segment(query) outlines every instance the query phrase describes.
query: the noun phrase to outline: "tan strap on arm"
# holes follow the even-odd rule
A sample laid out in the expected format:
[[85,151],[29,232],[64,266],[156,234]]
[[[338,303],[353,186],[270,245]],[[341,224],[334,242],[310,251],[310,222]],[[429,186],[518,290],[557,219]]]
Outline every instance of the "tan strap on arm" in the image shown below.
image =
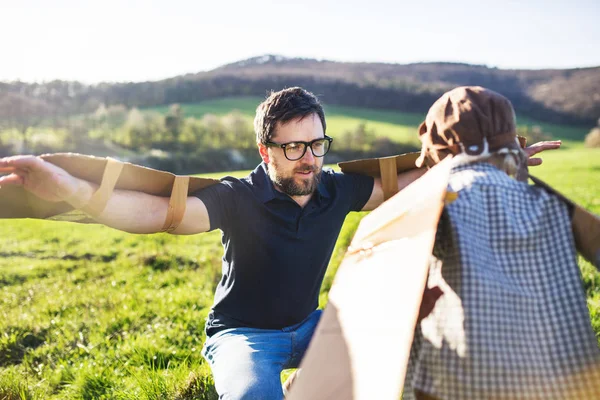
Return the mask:
[[176,176],[174,182],[169,203],[167,214],[163,227],[161,231],[170,233],[176,229],[182,221],[186,208],[187,197],[188,197],[189,176]]
[[384,195],[384,200],[387,200],[397,193],[399,192],[398,185],[398,178],[396,163],[396,157],[386,157],[382,158],[379,158],[379,162],[381,181],[383,191]]
[[102,213],[106,206],[108,201],[114,190],[116,184],[122,171],[124,164],[117,160],[108,157],[103,174],[102,180],[99,188],[92,196],[90,200],[81,210],[87,214],[96,217]]

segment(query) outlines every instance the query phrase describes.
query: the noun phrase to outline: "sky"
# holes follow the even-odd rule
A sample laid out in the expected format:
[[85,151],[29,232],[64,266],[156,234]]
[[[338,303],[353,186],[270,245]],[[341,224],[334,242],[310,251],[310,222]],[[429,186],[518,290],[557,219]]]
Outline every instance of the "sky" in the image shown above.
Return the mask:
[[406,63],[437,61],[460,62],[512,69],[568,68],[600,66],[600,0],[515,1],[459,0],[452,1],[352,0],[255,0],[174,0],[164,1],[0,0],[0,81],[25,81],[76,80],[86,83],[158,80],[183,74],[210,70],[225,64],[265,54],[343,61]]

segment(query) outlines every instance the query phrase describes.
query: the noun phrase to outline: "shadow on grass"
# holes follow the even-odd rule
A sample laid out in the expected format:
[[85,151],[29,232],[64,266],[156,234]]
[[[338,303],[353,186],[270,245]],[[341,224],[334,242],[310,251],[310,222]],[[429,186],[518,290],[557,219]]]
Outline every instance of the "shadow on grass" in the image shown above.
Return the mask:
[[21,363],[26,353],[44,344],[46,340],[47,330],[31,331],[21,327],[9,327],[6,331],[0,338],[0,367],[4,367],[12,365],[16,365]]

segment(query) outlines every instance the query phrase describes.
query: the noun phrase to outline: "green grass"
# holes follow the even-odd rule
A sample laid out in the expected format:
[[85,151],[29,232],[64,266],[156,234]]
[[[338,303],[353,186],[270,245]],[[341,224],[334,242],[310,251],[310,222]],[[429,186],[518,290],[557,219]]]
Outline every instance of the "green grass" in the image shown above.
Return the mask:
[[[135,236],[100,226],[73,225],[33,220],[11,221],[0,221],[2,249],[0,319],[0,388],[11,387],[14,395],[19,388],[26,387],[30,398],[156,398],[157,392],[168,394],[157,398],[169,398],[178,391],[191,391],[190,386],[197,386],[195,393],[214,393],[200,354],[204,337],[203,323],[212,301],[212,294],[219,277],[220,244],[218,232],[192,237],[178,237],[166,235]],[[200,378],[186,385],[189,375],[201,373]]]
[[[588,149],[578,145],[566,150],[556,150],[543,153],[542,157],[544,162],[541,166],[531,168],[530,173],[550,184],[564,195],[596,214],[600,216],[600,149]],[[592,324],[600,347],[600,274],[591,264],[580,257],[579,263],[582,274],[583,283],[592,320]]]
[[[424,118],[425,114],[361,108],[329,105],[324,105],[327,123],[327,133],[334,137],[343,137],[343,133],[349,130],[355,129],[358,124],[366,123],[368,129],[373,129],[378,136],[384,136],[399,142],[418,144],[417,128]],[[192,104],[182,104],[182,110],[185,117],[199,118],[208,113],[221,116],[236,110],[246,117],[249,122],[253,120],[256,108],[263,98],[257,97],[233,97],[206,101]],[[591,128],[560,125],[540,122],[523,116],[518,116],[518,124],[530,126],[539,125],[544,132],[551,133],[553,138],[564,140],[568,142],[577,141],[582,141]],[[149,111],[157,111],[165,114],[168,110],[168,106],[145,109]]]
[[[32,220],[0,220],[0,399],[216,399],[209,369],[200,354],[204,338],[203,327],[220,274],[221,245],[219,232],[192,236],[148,235],[132,235],[96,225],[83,225]],[[600,151],[583,148],[581,143],[567,142],[567,149],[543,154],[545,163],[531,172],[594,212],[600,215]],[[396,129],[414,129],[421,116],[335,107],[328,107],[329,122],[340,130],[358,121],[366,120]],[[321,290],[320,304],[324,305],[336,271],[363,213],[353,213],[347,218],[337,243]],[[587,262],[579,260],[594,328],[600,342],[600,274]],[[196,112],[227,113],[233,104],[228,100],[194,105]],[[259,99],[235,99],[245,115],[251,115]],[[227,172],[242,177],[247,171]]]
[[[222,116],[227,114],[234,110],[236,110],[250,119],[253,119],[255,114],[256,108],[262,99],[258,97],[233,97],[229,98],[223,98],[190,104],[182,104],[182,110],[185,117],[201,118],[204,114],[213,114],[218,116]],[[156,111],[165,114],[169,111],[169,106],[162,106],[145,109],[149,111]]]
[[560,139],[568,142],[575,141],[582,141],[589,132],[592,127],[587,127],[573,126],[554,124],[536,121],[536,120],[523,116],[517,116],[517,125],[535,126],[536,125],[541,127],[543,132],[547,133],[555,139]]
[[540,157],[545,161],[541,166],[530,168],[530,173],[535,176],[549,183],[563,194],[596,214],[600,215],[600,149],[593,149],[585,148],[581,145],[573,145],[566,149],[543,152]]

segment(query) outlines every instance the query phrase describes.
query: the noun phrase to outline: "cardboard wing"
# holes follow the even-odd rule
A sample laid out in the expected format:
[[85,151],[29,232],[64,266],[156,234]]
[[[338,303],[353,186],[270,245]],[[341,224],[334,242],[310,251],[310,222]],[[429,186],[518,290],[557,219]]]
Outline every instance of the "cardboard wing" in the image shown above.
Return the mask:
[[600,269],[600,217],[588,211],[572,201],[553,188],[549,185],[538,178],[530,175],[530,179],[534,182],[536,186],[539,186],[558,197],[569,206],[571,212],[572,230],[574,237],[577,250],[584,258],[593,264],[596,268]]
[[417,168],[415,163],[421,152],[412,152],[394,156],[378,158],[354,160],[345,162],[341,162],[337,165],[345,172],[374,176],[381,176],[381,165],[393,161],[396,169],[397,173]]
[[[219,180],[174,175],[174,174],[116,160],[72,153],[57,153],[40,156],[45,160],[62,168],[74,176],[101,185],[99,190],[95,195],[98,204],[101,208],[102,201],[106,201],[113,188],[138,191],[154,195],[173,198],[176,191],[184,197],[202,188],[215,184]],[[0,188],[0,218],[28,218],[51,219],[84,222],[95,222],[84,213],[74,211],[72,206],[65,202],[49,202],[32,195],[21,187],[5,185]]]
[[417,168],[415,163],[419,156],[420,152],[414,152],[394,156],[378,158],[356,160],[338,163],[338,165],[344,173],[353,173],[372,176],[381,178],[384,195],[384,199],[387,200],[399,192],[397,179],[397,175],[402,172]]
[[301,366],[302,370],[292,386],[289,398],[293,400],[348,399],[400,399],[415,327],[428,273],[428,262],[433,248],[437,226],[443,207],[450,170],[450,158],[435,166],[419,179],[376,209],[362,220],[335,278],[334,283],[329,293],[329,300]]

